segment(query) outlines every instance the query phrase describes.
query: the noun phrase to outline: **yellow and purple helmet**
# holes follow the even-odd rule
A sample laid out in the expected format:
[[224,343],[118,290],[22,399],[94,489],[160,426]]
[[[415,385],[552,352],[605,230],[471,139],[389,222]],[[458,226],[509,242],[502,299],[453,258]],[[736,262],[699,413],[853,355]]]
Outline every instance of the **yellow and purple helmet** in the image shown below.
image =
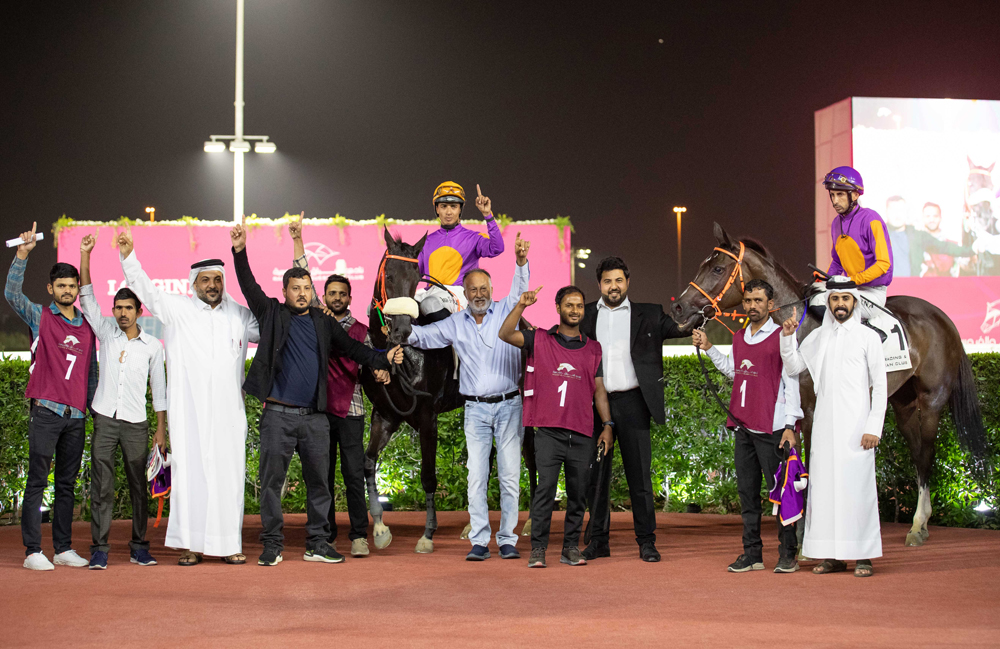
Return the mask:
[[465,193],[463,188],[457,183],[451,181],[447,181],[442,183],[435,189],[433,197],[433,203],[435,206],[440,203],[457,203],[464,206],[465,200]]

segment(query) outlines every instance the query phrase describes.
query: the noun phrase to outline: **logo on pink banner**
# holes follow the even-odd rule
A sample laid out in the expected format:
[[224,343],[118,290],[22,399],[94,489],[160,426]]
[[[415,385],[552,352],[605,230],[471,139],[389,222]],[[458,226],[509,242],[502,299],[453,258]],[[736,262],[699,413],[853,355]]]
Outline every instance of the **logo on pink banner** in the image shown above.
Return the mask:
[[[221,258],[226,264],[227,291],[239,302],[245,304],[233,270],[229,222],[204,222],[185,226],[166,223],[132,225],[135,253],[153,284],[170,294],[191,294],[188,277],[191,264],[206,258]],[[352,283],[353,313],[363,321],[373,290],[375,278],[385,246],[381,227],[374,224],[338,226],[312,223],[306,218],[303,230],[306,253],[313,278],[320,292],[327,277],[333,274],[345,275]],[[506,250],[498,258],[481,260],[481,266],[490,272],[493,279],[495,300],[505,297],[509,290],[515,267],[514,243],[518,232],[532,244],[529,259],[532,289],[542,284],[557,289],[571,282],[570,228],[560,228],[551,223],[522,223],[512,222],[502,231]],[[125,285],[115,242],[119,229],[116,223],[70,225],[59,232],[58,261],[79,265],[79,243],[86,234],[97,234],[97,244],[91,256],[91,273],[96,296],[104,314],[110,316],[114,294]],[[293,263],[293,245],[285,223],[249,224],[247,251],[257,281],[268,295],[281,299],[282,275]],[[409,243],[417,242],[425,233],[437,228],[437,224],[404,222],[389,225],[390,232]],[[534,325],[548,327],[557,323],[557,313],[545,300],[527,311],[526,316]],[[485,224],[477,219],[462,224],[471,229],[485,233]]]
[[922,298],[943,310],[955,324],[963,341],[968,344],[997,344],[1000,339],[1000,277],[968,277],[946,278],[929,277],[919,278],[894,278],[888,290],[888,296],[909,295]]

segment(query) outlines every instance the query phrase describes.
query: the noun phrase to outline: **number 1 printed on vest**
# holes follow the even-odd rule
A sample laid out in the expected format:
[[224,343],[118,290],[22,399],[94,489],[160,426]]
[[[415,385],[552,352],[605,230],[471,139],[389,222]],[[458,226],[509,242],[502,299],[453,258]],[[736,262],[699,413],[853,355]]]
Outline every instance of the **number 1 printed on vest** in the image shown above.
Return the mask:
[[565,403],[567,388],[568,381],[564,380],[557,390],[561,395],[560,400],[560,407],[564,407]]
[[740,387],[741,401],[741,408],[745,408],[746,384],[747,382],[745,378]]

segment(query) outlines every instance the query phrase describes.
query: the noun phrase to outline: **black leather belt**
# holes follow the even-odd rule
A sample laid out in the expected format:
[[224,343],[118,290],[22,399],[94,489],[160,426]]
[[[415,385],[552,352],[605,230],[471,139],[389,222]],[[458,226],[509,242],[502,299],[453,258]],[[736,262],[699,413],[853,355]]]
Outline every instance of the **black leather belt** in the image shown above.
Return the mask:
[[641,391],[639,387],[628,390],[622,391],[609,392],[607,393],[609,400],[615,400],[629,396],[637,393],[641,395]]
[[486,397],[470,396],[462,395],[466,401],[471,401],[492,404],[502,402],[517,397],[521,393],[517,389],[502,395],[488,396]]
[[314,414],[319,411],[313,408],[295,407],[282,405],[272,402],[265,402],[265,410],[272,410],[276,412],[280,412],[299,415],[309,415]]

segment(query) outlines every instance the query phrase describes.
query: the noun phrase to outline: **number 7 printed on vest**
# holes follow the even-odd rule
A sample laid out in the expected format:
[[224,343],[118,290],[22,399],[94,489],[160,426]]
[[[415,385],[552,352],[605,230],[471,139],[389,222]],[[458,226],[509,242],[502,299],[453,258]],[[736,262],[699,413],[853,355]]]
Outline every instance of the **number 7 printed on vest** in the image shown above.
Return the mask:
[[78,357],[76,355],[68,354],[66,356],[66,360],[69,361],[69,366],[66,373],[64,379],[69,380],[74,367]]

